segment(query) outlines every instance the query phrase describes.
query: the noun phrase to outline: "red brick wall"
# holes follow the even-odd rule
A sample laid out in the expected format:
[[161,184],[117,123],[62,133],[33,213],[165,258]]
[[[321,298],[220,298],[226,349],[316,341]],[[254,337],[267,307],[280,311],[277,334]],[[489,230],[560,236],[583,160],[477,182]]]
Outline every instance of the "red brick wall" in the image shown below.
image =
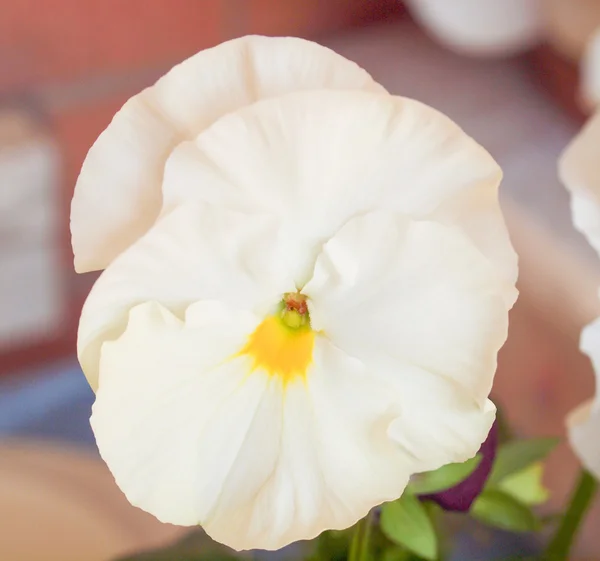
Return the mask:
[[400,0],[85,0],[0,0],[0,91],[36,84],[78,79],[87,76],[128,71],[170,63],[186,57],[201,49],[232,37],[251,33],[307,36],[387,17],[400,11]]
[[48,119],[61,151],[63,186],[59,202],[64,228],[60,238],[65,274],[64,290],[69,302],[61,331],[0,356],[0,373],[57,356],[74,353],[78,311],[93,280],[91,275],[78,276],[73,273],[68,226],[69,201],[76,178],[88,148],[128,97],[154,81],[164,70],[197,51],[234,37],[249,34],[315,36],[349,27],[398,16],[402,11],[400,0],[0,0],[0,98],[25,99]]

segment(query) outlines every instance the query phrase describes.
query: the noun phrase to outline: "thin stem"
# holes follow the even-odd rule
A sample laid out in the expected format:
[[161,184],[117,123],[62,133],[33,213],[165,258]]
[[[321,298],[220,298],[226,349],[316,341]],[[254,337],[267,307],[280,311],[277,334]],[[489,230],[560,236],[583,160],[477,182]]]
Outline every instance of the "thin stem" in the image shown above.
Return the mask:
[[370,549],[370,542],[372,527],[373,511],[370,511],[368,515],[357,523],[351,540],[348,558],[348,561],[368,561],[370,557],[369,555]]
[[572,496],[567,509],[543,557],[544,561],[568,561],[570,552],[581,524],[598,488],[598,481],[589,473],[582,469],[579,479]]

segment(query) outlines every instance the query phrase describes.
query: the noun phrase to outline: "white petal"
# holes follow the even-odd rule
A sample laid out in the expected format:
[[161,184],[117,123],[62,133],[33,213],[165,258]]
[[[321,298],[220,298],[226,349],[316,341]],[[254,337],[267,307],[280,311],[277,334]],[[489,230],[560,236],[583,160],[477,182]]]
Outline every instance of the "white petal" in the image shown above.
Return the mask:
[[307,380],[308,390],[311,397],[318,434],[319,453],[322,476],[329,493],[345,507],[345,518],[338,522],[339,527],[349,526],[367,514],[371,507],[396,498],[401,495],[408,481],[412,466],[404,450],[398,447],[388,436],[390,423],[402,412],[399,408],[399,396],[378,380],[365,364],[345,353],[325,337],[320,337],[315,344],[315,366]]
[[593,473],[600,480],[600,404],[595,400],[589,400],[571,412],[567,418],[567,422],[569,441],[572,448],[584,467],[591,473]]
[[[596,398],[582,404],[567,417],[567,423],[569,439],[573,449],[586,469],[600,478],[600,397],[597,392]],[[584,329],[581,340],[581,350],[589,356],[592,362],[596,376],[596,393],[600,384],[600,320],[597,320]]]
[[127,328],[119,339],[105,344],[102,350],[100,382],[91,422],[100,452],[115,477],[117,483],[133,504],[150,512],[164,521],[182,525],[196,525],[209,519],[219,500],[231,469],[240,453],[251,428],[263,429],[260,450],[255,450],[255,462],[245,461],[246,474],[264,480],[269,476],[274,460],[279,441],[278,419],[281,415],[281,388],[269,387],[268,376],[249,375],[243,358],[233,358],[256,325],[256,318],[248,312],[233,312],[221,304],[202,302],[189,307],[184,322],[157,303],[140,304],[131,311]]
[[449,463],[461,463],[475,456],[488,435],[496,416],[496,407],[491,401],[485,400],[482,406],[476,405],[464,390],[432,373],[407,365],[394,365],[391,361],[387,368],[379,365],[378,372],[401,398],[401,414],[390,424],[388,435],[401,446],[412,459],[412,471],[418,473],[437,469]]
[[349,527],[378,503],[399,497],[409,480],[410,459],[386,434],[394,416],[393,395],[373,380],[359,361],[349,358],[323,338],[317,338],[313,365],[305,381],[292,382],[284,389],[281,379],[258,372],[248,375],[248,366],[242,358],[223,360],[235,355],[255,321],[251,313],[234,313],[222,305],[202,303],[191,305],[183,322],[157,303],[148,303],[133,308],[126,331],[118,340],[106,344],[102,351],[100,385],[93,411],[92,424],[101,454],[130,501],[165,521],[185,525],[200,524],[216,539],[236,549],[277,549],[291,542],[314,537],[325,529]]
[[497,363],[497,353],[507,337],[509,303],[514,299],[515,288],[503,280],[459,230],[433,222],[416,222],[387,212],[379,212],[352,219],[325,246],[317,261],[314,276],[303,290],[308,297],[313,328],[324,332],[334,344],[374,368],[383,360],[389,360],[400,369],[413,366],[436,375],[439,379],[459,386],[471,401],[484,407],[492,385]]
[[184,525],[202,525],[213,538],[235,549],[278,549],[294,541],[312,538],[327,529],[345,529],[364,516],[372,507],[401,495],[412,473],[473,457],[493,422],[494,407],[488,402],[481,408],[455,386],[427,372],[403,367],[391,370],[367,368],[360,360],[349,356],[323,336],[317,336],[312,365],[304,380],[299,378],[284,386],[281,379],[258,370],[249,375],[249,359],[236,355],[259,320],[254,313],[233,311],[230,307],[213,301],[190,304],[183,321],[158,303],[142,303],[131,310],[125,331],[115,340],[105,343],[101,350],[100,383],[91,421],[100,451],[120,487],[132,503],[164,521]]
[[589,41],[582,60],[581,77],[582,82],[581,86],[583,101],[591,111],[600,105],[600,28],[598,28]]
[[145,91],[128,101],[114,117],[107,129],[102,133],[88,152],[77,181],[71,206],[71,218],[70,223],[75,270],[80,273],[104,269],[118,255],[145,232],[155,220],[162,201],[160,189],[165,161],[171,150],[183,138],[165,118],[151,106]]
[[[293,541],[312,538],[326,529],[345,529],[366,515],[373,506],[399,497],[408,483],[412,459],[388,437],[387,432],[390,423],[397,414],[393,394],[371,377],[361,362],[346,355],[324,338],[317,338],[315,343],[314,364],[305,381],[286,387],[281,453],[275,470],[269,482],[245,509],[236,508],[235,515],[224,510],[220,519],[212,521],[206,530],[220,541],[233,531],[243,537],[249,523],[251,532],[264,532],[255,538],[264,548],[275,549]],[[232,528],[232,518],[239,526]]]
[[543,26],[540,0],[408,0],[408,5],[416,19],[435,37],[450,48],[463,52],[479,55],[509,55],[528,49],[540,40]]
[[128,101],[89,151],[76,186],[72,209],[71,226],[76,269],[80,272],[103,269],[152,225],[160,211],[163,170],[167,156],[180,141],[190,139],[224,115],[259,99],[281,95],[292,91],[324,88],[331,89],[361,89],[378,92],[385,91],[361,68],[326,48],[298,38],[273,38],[250,36],[233,40],[201,52],[175,67],[155,84]]
[[192,203],[182,207],[160,221],[144,236],[118,257],[103,273],[93,288],[83,308],[79,327],[78,344],[79,360],[93,389],[97,386],[98,367],[100,348],[105,341],[118,337],[125,327],[129,310],[136,305],[150,301],[160,302],[181,318],[191,303],[201,300],[218,300],[238,308],[249,310],[262,316],[277,305],[283,293],[297,289],[284,266],[285,248],[278,244],[279,223],[272,218],[259,215],[247,216],[234,211],[223,211]]
[[359,92],[322,92],[293,94],[257,103],[222,119],[192,142],[181,144],[168,159],[165,173],[164,196],[165,212],[183,202],[198,199],[247,211],[262,210],[281,217],[284,225],[281,234],[293,249],[291,263],[296,284],[301,285],[309,279],[320,247],[352,216],[376,209],[386,208],[421,218],[426,217],[455,225],[466,233],[485,256],[491,260],[510,283],[515,281],[517,272],[516,257],[510,243],[497,200],[501,171],[489,154],[446,117],[426,106],[405,98]]
[[600,253],[600,114],[600,110],[590,119],[564,152],[559,162],[559,172],[561,179],[571,194],[571,205],[574,223],[577,229],[585,235],[591,245]]
[[[334,513],[325,501],[327,492],[319,470],[319,461],[316,448],[316,437],[318,429],[315,425],[311,404],[303,383],[299,381],[290,383],[285,389],[285,395],[278,400],[284,407],[278,418],[261,433],[249,435],[246,453],[231,470],[227,488],[222,495],[219,505],[204,528],[214,539],[238,550],[256,548],[274,550],[282,547],[296,540],[312,538],[335,523]],[[267,481],[258,486],[248,478],[248,471],[253,469],[253,458],[263,456],[264,442],[272,441],[271,431],[275,431],[279,438],[277,457],[270,465],[271,469]]]
[[184,323],[158,304],[150,303],[133,308],[126,331],[118,340],[106,344],[102,351],[100,385],[91,421],[101,453],[130,502],[165,521],[185,525],[202,524],[210,535],[235,549],[277,549],[295,540],[311,538],[328,528],[347,528],[377,504],[400,496],[408,481],[410,465],[403,451],[387,437],[392,401],[388,392],[371,380],[360,361],[348,358],[324,339],[317,340],[314,363],[306,382],[293,382],[284,390],[281,380],[256,372],[249,376],[243,358],[228,360],[242,345],[255,320],[250,313],[235,313],[216,303],[199,303],[189,307]]

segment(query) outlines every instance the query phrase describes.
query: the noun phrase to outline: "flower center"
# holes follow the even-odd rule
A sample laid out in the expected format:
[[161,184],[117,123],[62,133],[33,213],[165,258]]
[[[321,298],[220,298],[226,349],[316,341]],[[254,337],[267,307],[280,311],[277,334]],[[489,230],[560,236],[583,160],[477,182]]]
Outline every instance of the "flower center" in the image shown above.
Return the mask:
[[256,329],[249,338],[247,343],[239,354],[251,357],[252,361],[252,371],[262,370],[271,376],[280,376],[285,383],[297,376],[304,377],[312,361],[315,334],[311,328],[308,308],[305,296],[299,293],[288,293],[283,296],[277,313],[266,318]]
[[281,319],[284,324],[291,329],[310,329],[310,317],[308,309],[307,300],[306,296],[298,292],[294,293],[286,293],[280,305],[280,309]]

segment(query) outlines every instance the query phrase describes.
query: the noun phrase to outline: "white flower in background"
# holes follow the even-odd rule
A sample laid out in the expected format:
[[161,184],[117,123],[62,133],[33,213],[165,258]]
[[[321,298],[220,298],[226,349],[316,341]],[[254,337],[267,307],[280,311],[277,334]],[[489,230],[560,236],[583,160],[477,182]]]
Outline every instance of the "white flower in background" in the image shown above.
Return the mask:
[[[600,255],[600,110],[586,124],[578,135],[567,148],[561,158],[559,165],[559,172],[563,182],[570,192],[573,221],[577,228]],[[571,445],[585,467],[600,478],[600,394],[597,389],[600,384],[600,318],[584,329],[581,339],[581,350],[590,357],[596,374],[597,397],[585,403],[575,410],[567,419],[567,423]]]
[[[600,397],[597,393],[595,398],[583,403],[568,416],[567,421],[570,442],[573,449],[586,469],[600,479]],[[596,374],[596,388],[600,383],[600,318],[582,330],[580,349],[590,357]]]
[[497,201],[501,171],[488,153],[443,115],[415,101],[386,94],[362,69],[327,49],[301,39],[252,37],[235,40],[194,56],[127,103],[91,149],[78,180],[72,211],[73,246],[78,270],[105,269],[84,305],[79,332],[79,358],[97,396],[91,421],[101,453],[129,500],[162,520],[182,525],[201,524],[212,537],[236,549],[274,549],[332,528],[348,528],[374,506],[400,496],[411,475],[472,457],[486,438],[496,412],[488,398],[496,366],[496,354],[506,338],[509,309],[515,301],[516,261]]
[[417,21],[435,38],[451,49],[470,54],[489,56],[502,56],[514,54],[532,47],[540,40],[543,26],[542,22],[540,0],[407,0],[407,5]]
[[[559,166],[559,172],[563,182],[570,192],[573,221],[576,227],[600,255],[600,110],[597,110],[562,155]],[[590,357],[596,376],[597,396],[577,408],[567,419],[571,445],[585,467],[600,479],[600,393],[597,389],[600,385],[600,318],[582,330],[581,350]],[[583,100],[590,109],[597,108],[600,103],[600,31],[594,34],[589,43],[582,62],[581,85]]]
[[571,208],[574,225],[586,238],[600,255],[600,115],[600,111],[590,118],[562,155],[559,164],[559,171],[562,181],[569,191],[571,196]]

